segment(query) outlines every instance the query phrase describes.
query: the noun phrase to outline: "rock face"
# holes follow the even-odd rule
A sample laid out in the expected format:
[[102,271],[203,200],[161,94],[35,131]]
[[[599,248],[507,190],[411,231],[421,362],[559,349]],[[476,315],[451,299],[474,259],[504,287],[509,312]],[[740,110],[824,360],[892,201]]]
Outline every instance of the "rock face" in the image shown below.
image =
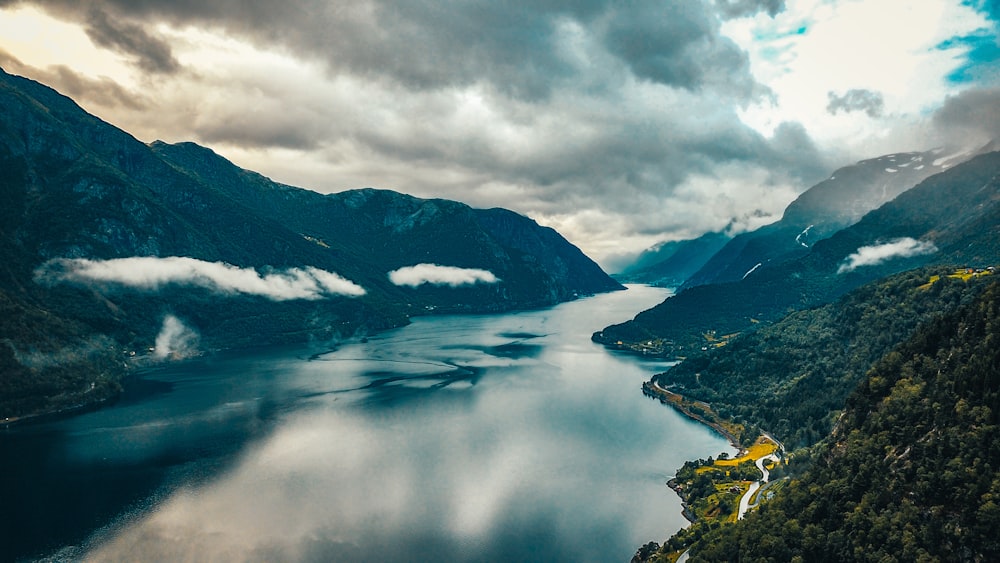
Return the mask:
[[[505,209],[478,210],[454,201],[420,199],[391,191],[368,189],[326,195],[274,182],[259,174],[240,168],[206,148],[190,143],[145,143],[85,112],[72,101],[42,84],[0,72],[0,419],[84,404],[115,395],[132,352],[148,352],[171,317],[198,336],[201,348],[210,349],[312,339],[329,340],[403,324],[410,315],[437,312],[486,312],[545,306],[582,295],[621,289],[620,285],[556,232]],[[424,277],[395,283],[389,273],[416,265]]]

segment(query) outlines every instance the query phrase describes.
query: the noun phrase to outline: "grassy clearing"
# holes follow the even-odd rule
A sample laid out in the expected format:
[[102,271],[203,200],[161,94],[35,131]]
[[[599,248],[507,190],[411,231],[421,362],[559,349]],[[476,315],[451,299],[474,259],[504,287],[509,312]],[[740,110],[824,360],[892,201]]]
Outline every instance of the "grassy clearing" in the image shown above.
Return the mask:
[[[994,272],[988,269],[958,268],[953,273],[946,276],[947,278],[956,279],[960,279],[966,282],[973,278],[979,276],[990,275]],[[928,282],[918,287],[918,289],[928,289],[940,280],[942,276],[938,275],[933,275],[929,278]]]
[[757,440],[744,454],[736,458],[728,459],[716,460],[715,465],[722,467],[734,467],[746,461],[755,461],[763,457],[773,454],[778,448],[777,444],[762,435]]

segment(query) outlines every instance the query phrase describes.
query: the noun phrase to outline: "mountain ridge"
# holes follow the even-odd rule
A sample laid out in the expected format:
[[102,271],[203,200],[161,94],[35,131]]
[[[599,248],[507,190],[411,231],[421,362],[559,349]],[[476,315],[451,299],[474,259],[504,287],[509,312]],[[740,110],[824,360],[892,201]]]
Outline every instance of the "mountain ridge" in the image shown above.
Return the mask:
[[697,238],[663,243],[646,250],[629,266],[612,277],[626,283],[641,283],[672,288],[680,286],[701,268],[733,238],[724,232],[708,232]]
[[832,435],[793,465],[793,475],[770,500],[738,523],[709,529],[696,524],[659,547],[651,543],[632,561],[666,561],[669,553],[689,549],[690,561],[726,561],[770,558],[786,561],[902,560],[994,561],[1000,554],[1000,545],[994,533],[1000,520],[997,498],[1000,485],[997,415],[1000,404],[997,336],[1000,332],[1000,283],[993,282],[975,297],[936,318],[928,319],[909,337],[875,361],[849,397]]
[[653,308],[638,314],[633,320],[611,326],[594,334],[593,339],[607,345],[666,355],[683,356],[760,324],[776,321],[790,311],[823,304],[867,282],[925,264],[984,266],[1000,263],[1000,207],[997,195],[1000,190],[1000,153],[990,151],[930,177],[864,216],[856,223],[816,242],[806,255],[771,268],[762,269],[739,281],[695,286],[682,291]]
[[[623,288],[557,232],[507,210],[477,210],[456,201],[421,199],[388,190],[361,189],[326,195],[280,183],[239,167],[205,147],[189,143],[145,143],[85,112],[77,103],[42,84],[0,71],[0,286],[0,306],[6,314],[0,324],[0,420],[113,399],[138,356],[148,359],[169,318],[196,336],[203,350],[297,341],[333,341],[405,324],[411,315],[472,312],[496,312],[545,306],[590,294]],[[411,267],[409,279],[395,281],[389,274]],[[64,362],[41,362],[42,357],[65,358]]]
[[684,281],[679,290],[699,285],[740,281],[751,273],[800,258],[808,253],[812,245],[857,222],[867,213],[887,203],[925,179],[973,155],[974,151],[961,152],[941,157],[942,148],[931,151],[896,153],[864,160],[835,170],[830,177],[809,188],[789,204],[778,221],[749,232],[737,235],[722,249],[708,259],[703,267]]

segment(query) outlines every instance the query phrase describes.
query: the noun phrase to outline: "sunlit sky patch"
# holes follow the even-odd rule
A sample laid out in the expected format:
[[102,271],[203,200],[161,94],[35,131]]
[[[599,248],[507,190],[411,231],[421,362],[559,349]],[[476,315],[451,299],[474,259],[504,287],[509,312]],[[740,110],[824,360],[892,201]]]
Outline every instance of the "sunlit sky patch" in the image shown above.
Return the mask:
[[495,3],[366,0],[350,3],[304,0],[292,3],[226,0],[201,4],[0,0],[0,64],[6,71],[39,80],[72,97],[86,109],[143,140],[194,141],[278,181],[326,192],[369,186],[392,189],[422,197],[447,197],[480,207],[505,206],[554,227],[611,271],[646,246],[725,228],[744,229],[777,217],[793,198],[839,166],[882,154],[997,138],[996,121],[970,118],[992,113],[1000,86],[996,2],[981,0],[741,0],[737,2],[677,0],[600,1],[559,6],[529,2]]

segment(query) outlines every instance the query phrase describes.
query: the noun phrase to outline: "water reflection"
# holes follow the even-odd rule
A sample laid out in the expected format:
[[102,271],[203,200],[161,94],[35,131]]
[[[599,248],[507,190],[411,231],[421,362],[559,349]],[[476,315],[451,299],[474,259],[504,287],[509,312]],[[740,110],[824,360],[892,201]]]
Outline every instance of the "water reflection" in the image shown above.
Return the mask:
[[[721,438],[641,395],[638,385],[659,367],[608,353],[588,340],[590,333],[663,299],[661,290],[636,288],[543,310],[510,315],[418,319],[409,327],[315,355],[282,352],[247,358],[216,359],[158,372],[154,378],[171,386],[136,402],[77,419],[59,448],[76,460],[160,460],[172,450],[183,467],[148,510],[129,516],[93,540],[92,560],[498,561],[626,561],[640,544],[666,535],[684,525],[678,499],[663,484],[685,460],[731,451]],[[241,444],[235,457],[218,454],[229,444]]]

